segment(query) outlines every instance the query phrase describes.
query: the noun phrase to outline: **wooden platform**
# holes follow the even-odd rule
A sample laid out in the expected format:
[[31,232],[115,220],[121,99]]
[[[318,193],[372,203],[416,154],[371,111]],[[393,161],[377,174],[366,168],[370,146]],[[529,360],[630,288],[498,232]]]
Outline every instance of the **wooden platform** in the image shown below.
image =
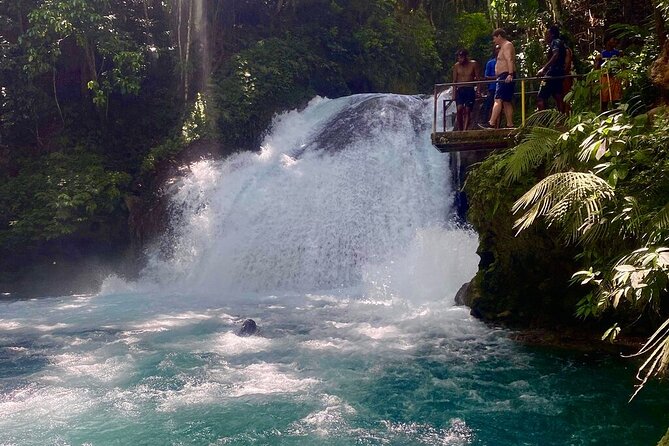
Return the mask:
[[515,136],[519,130],[515,128],[510,129],[506,128],[504,129],[489,129],[458,131],[440,132],[432,134],[432,142],[439,151],[443,153],[466,151],[503,149],[515,145]]

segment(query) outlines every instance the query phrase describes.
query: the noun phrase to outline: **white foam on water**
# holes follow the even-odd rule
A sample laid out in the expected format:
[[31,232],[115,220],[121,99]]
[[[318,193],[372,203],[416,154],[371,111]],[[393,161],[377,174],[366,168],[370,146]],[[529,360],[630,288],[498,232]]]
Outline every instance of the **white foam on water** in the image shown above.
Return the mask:
[[133,357],[129,355],[106,357],[104,356],[105,352],[99,352],[99,354],[90,354],[68,353],[50,356],[50,360],[60,381],[71,381],[77,384],[82,384],[87,380],[91,386],[90,381],[108,385],[128,376],[134,371],[134,361]]
[[343,431],[349,435],[353,431],[346,419],[354,415],[358,412],[351,406],[338,397],[326,394],[321,396],[321,400],[324,408],[311,413],[299,421],[292,424],[288,430],[291,435],[301,435],[314,434],[320,437],[339,437]]
[[[431,102],[417,97],[376,94],[334,99],[316,98],[304,109],[278,115],[259,152],[238,153],[222,161],[201,161],[191,164],[188,174],[167,186],[171,228],[148,251],[149,263],[136,282],[110,275],[97,295],[5,303],[0,314],[0,329],[9,353],[27,369],[10,384],[17,390],[0,394],[0,442],[16,442],[24,434],[31,444],[69,442],[67,423],[97,426],[116,416],[115,422],[167,416],[176,420],[189,408],[233,407],[244,402],[302,401],[312,406],[285,430],[227,436],[218,442],[246,442],[284,435],[361,438],[384,443],[422,440],[424,444],[457,444],[469,435],[465,424],[455,420],[450,428],[391,423],[376,429],[355,427],[353,420],[361,414],[344,396],[332,396],[330,363],[370,361],[369,376],[383,371],[384,364],[409,359],[417,348],[436,348],[487,333],[462,310],[451,308],[456,290],[476,272],[476,235],[454,224],[448,158],[430,145]],[[237,337],[240,322],[250,316],[259,324],[261,336]],[[39,433],[29,434],[30,419]]]
[[268,350],[274,342],[270,339],[259,336],[255,336],[241,337],[232,332],[226,332],[215,336],[213,340],[207,342],[206,346],[208,350],[221,354],[225,357],[234,356],[247,353],[255,353]]
[[238,371],[243,377],[243,381],[235,385],[230,393],[230,396],[237,397],[249,395],[267,395],[280,393],[287,394],[303,392],[319,382],[317,379],[309,377],[299,377],[295,373],[288,371],[285,365],[266,363],[256,363],[245,367]]

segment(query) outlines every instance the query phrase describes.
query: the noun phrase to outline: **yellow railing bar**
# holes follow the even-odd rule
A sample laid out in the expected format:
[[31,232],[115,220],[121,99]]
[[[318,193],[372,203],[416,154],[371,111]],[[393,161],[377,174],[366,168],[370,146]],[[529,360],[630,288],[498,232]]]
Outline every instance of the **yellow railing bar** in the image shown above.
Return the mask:
[[525,125],[526,117],[525,85],[525,79],[521,79],[521,122],[523,126]]
[[[434,105],[433,128],[433,133],[436,133],[437,129],[437,111],[438,97],[441,92],[445,91],[448,87],[465,85],[472,86],[497,82],[493,80],[488,79],[484,80],[479,80],[464,82],[434,84]],[[521,119],[523,126],[526,122],[526,99],[527,93],[525,83],[527,81],[542,81],[546,79],[582,78],[584,75],[563,75],[565,76],[545,77],[528,77],[514,79],[521,82]],[[536,93],[536,91],[531,91],[530,93]]]

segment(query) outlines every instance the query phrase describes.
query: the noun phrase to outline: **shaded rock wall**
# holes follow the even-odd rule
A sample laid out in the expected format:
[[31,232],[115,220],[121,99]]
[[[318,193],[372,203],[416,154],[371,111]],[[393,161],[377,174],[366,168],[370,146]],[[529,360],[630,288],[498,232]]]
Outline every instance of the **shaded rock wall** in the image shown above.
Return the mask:
[[477,151],[457,152],[448,155],[444,154],[444,156],[450,156],[449,161],[449,166],[451,173],[453,188],[455,192],[454,201],[454,206],[456,214],[460,221],[465,222],[467,213],[469,206],[467,196],[463,189],[467,176],[468,171],[477,163],[483,161],[490,152],[489,150],[475,150]]
[[473,280],[459,293],[458,300],[469,307],[474,316],[489,321],[503,321],[510,324],[526,326],[543,326],[554,323],[569,324],[577,322],[574,316],[576,303],[585,291],[579,287],[569,285],[570,276],[579,268],[574,259],[576,252],[571,247],[564,247],[557,233],[544,229],[539,225],[516,235],[513,225],[516,217],[510,211],[512,204],[533,182],[534,178],[528,178],[525,184],[506,187],[501,174],[493,167],[501,155],[494,154],[468,172],[466,191],[469,208],[467,215],[468,221],[479,234],[479,246],[477,252],[480,257],[479,270]]

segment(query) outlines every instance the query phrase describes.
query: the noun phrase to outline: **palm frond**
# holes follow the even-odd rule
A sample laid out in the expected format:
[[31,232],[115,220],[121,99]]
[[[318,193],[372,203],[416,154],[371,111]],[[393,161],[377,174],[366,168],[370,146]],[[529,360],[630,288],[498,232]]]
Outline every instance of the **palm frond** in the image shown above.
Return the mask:
[[641,381],[633,395],[631,396],[630,401],[639,393],[650,377],[659,375],[665,372],[669,364],[669,319],[667,319],[653,334],[637,353],[632,356],[648,355],[647,359],[639,368],[636,375],[638,380]]
[[654,230],[660,230],[660,231],[669,229],[669,203],[668,203],[654,215],[650,222],[650,227]]
[[526,212],[513,224],[519,233],[529,227],[540,217],[545,217],[549,225],[558,224],[569,234],[569,238],[574,241],[586,234],[602,221],[604,203],[614,198],[614,192],[612,188],[606,181],[592,173],[580,172],[561,172],[549,176],[543,179],[514,203],[512,210],[514,214],[522,211]]
[[504,161],[505,175],[504,180],[509,184],[515,182],[526,173],[540,165],[549,155],[553,153],[558,145],[561,132],[550,128],[542,127],[534,127],[525,137],[523,141],[516,147],[508,158]]
[[525,126],[529,128],[536,127],[557,128],[565,126],[568,120],[568,116],[554,109],[545,109],[547,110],[538,111],[529,116],[526,121]]

